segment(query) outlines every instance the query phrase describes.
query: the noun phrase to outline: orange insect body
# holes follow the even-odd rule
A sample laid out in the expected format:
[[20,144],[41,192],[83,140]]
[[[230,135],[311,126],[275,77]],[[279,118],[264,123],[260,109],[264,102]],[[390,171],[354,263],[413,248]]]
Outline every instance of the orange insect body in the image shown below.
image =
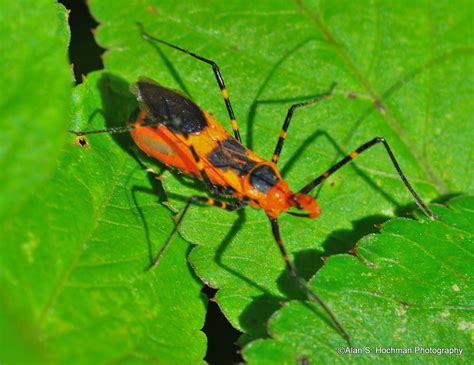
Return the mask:
[[[273,218],[293,207],[308,211],[311,218],[316,218],[320,213],[320,208],[311,196],[303,194],[294,194],[287,183],[283,179],[275,164],[262,158],[244,146],[208,113],[201,110],[186,97],[177,92],[164,88],[150,80],[143,78],[131,88],[140,102],[140,112],[131,133],[136,144],[148,155],[185,174],[204,180],[203,169],[211,184],[224,195],[233,197],[240,201],[247,201],[249,205],[265,210],[268,216]],[[192,148],[198,157],[198,162],[193,154]]]
[[288,272],[298,286],[323,308],[351,347],[349,336],[339,321],[322,299],[315,293],[297,273],[285,247],[281,236],[277,217],[292,207],[307,212],[303,213],[287,212],[293,215],[311,218],[320,216],[320,209],[314,198],[308,194],[330,176],[365,151],[378,144],[382,144],[401,180],[422,210],[433,220],[435,216],[417,194],[402,171],[387,141],[381,137],[376,137],[362,145],[327,170],[296,193],[292,192],[289,186],[282,178],[276,164],[279,158],[290,122],[294,112],[298,108],[310,105],[330,96],[335,84],[323,95],[301,103],[293,104],[288,111],[271,162],[263,159],[241,143],[240,133],[222,76],[215,62],[160,39],[155,38],[144,32],[143,26],[139,24],[145,39],[166,45],[212,66],[213,71],[225,102],[234,134],[234,137],[208,113],[203,111],[185,95],[161,86],[149,79],[142,78],[132,86],[131,90],[136,96],[140,106],[140,111],[128,127],[74,133],[80,136],[98,133],[118,133],[130,131],[135,142],[146,154],[183,173],[203,181],[210,192],[222,196],[233,198],[237,201],[229,204],[206,197],[194,196],[189,198],[170,235],[149,268],[157,264],[176,233],[191,203],[198,202],[232,211],[247,205],[264,210],[269,218],[273,235],[285,262]]

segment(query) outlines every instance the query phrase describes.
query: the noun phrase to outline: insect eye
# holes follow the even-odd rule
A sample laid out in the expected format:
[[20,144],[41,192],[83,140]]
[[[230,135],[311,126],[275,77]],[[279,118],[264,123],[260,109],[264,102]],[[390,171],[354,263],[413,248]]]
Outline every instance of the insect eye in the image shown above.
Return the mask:
[[277,183],[278,177],[272,167],[267,165],[263,165],[254,169],[250,175],[249,181],[252,186],[259,191],[263,193],[267,193],[270,189],[272,187]]

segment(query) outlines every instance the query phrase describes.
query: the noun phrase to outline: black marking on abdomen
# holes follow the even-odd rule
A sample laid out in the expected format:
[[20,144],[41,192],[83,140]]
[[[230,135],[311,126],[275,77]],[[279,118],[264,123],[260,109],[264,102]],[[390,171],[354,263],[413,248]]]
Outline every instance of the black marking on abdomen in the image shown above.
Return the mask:
[[131,91],[135,94],[140,103],[140,107],[147,112],[147,118],[145,123],[161,123],[174,132],[185,135],[198,133],[207,127],[207,121],[201,109],[193,102],[188,98],[175,91],[163,87],[151,80],[142,78],[138,82],[132,85]]
[[227,149],[240,155],[246,156],[246,150],[244,146],[234,138],[230,137],[229,138],[225,140],[222,142],[222,146]]
[[242,146],[238,141],[231,137],[222,142],[211,151],[207,157],[214,167],[226,170],[230,168],[236,172],[240,176],[245,176],[256,164],[256,162],[248,158],[245,147]]
[[272,167],[267,165],[261,165],[254,170],[251,174],[249,179],[250,183],[254,188],[263,193],[267,193],[270,189],[272,187],[277,183],[278,177]]

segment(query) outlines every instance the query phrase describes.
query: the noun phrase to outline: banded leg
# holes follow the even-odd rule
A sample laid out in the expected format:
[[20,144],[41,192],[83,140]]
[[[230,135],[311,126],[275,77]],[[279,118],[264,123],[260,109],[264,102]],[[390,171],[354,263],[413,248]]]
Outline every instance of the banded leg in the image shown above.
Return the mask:
[[307,284],[297,273],[292,262],[290,260],[287,252],[282,240],[277,219],[275,218],[270,218],[272,230],[273,235],[277,243],[286,265],[288,272],[291,277],[301,289],[305,291],[309,297],[319,304],[328,315],[336,327],[346,340],[350,347],[350,338],[348,334],[342,325],[334,314],[327,305]]
[[314,104],[322,100],[329,98],[332,94],[333,91],[337,84],[338,83],[333,83],[327,91],[323,94],[305,102],[295,104],[290,107],[287,113],[277,144],[274,152],[272,158],[272,162],[276,164],[278,163],[279,157],[286,137],[287,131],[294,113],[297,108],[303,107]]
[[186,214],[191,204],[195,202],[200,202],[205,204],[209,206],[213,206],[229,211],[234,211],[242,208],[246,203],[242,201],[239,201],[233,204],[228,204],[224,202],[210,198],[206,197],[198,196],[191,196],[188,200],[173,229],[162,247],[157,255],[146,270],[147,271],[151,269],[156,266],[172,240],[181,225]]
[[379,143],[382,143],[396,171],[403,183],[414,199],[416,203],[425,214],[431,219],[435,219],[435,215],[431,211],[418,195],[404,174],[387,141],[382,137],[377,137],[367,142],[346,156],[321,175],[301,189],[299,193],[307,194],[331,175],[364,152]]
[[163,40],[156,38],[148,34],[141,23],[137,23],[142,33],[143,37],[147,40],[155,41],[180,51],[188,55],[206,63],[211,65],[213,71],[225,102],[226,107],[231,123],[232,128],[236,139],[240,142],[242,142],[236,119],[233,110],[225,85],[224,80],[222,76],[219,68],[217,64],[213,61],[196,54],[180,47],[172,44]]

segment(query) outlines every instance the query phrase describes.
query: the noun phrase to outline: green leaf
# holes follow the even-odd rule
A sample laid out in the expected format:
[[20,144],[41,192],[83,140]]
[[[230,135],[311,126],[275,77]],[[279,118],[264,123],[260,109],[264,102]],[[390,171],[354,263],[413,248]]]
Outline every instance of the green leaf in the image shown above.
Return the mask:
[[[337,334],[327,330],[323,317],[315,316],[313,309],[293,300],[272,316],[268,326],[272,339],[256,340],[244,349],[244,356],[249,364],[300,364],[304,358],[312,362],[337,363],[341,362],[362,363],[378,363],[396,358],[397,362],[420,363],[460,363],[472,357],[472,341],[474,337],[472,264],[474,235],[474,196],[452,199],[448,207],[432,206],[439,218],[435,221],[395,218],[384,224],[381,233],[364,237],[357,245],[357,256],[339,255],[331,257],[312,281],[312,288],[322,295],[339,316],[352,336],[352,347],[342,344]],[[421,349],[461,349],[464,354],[450,355],[422,354]],[[387,351],[391,348],[414,351],[409,354],[376,354],[378,347]],[[339,346],[346,353],[340,354],[336,350]]]
[[[27,292],[17,277],[24,267],[16,263],[16,251],[24,241],[18,240],[17,232],[11,229],[12,222],[21,214],[29,209],[28,201],[38,194],[52,172],[57,167],[56,163],[69,121],[72,79],[67,58],[67,47],[69,39],[69,29],[67,25],[67,15],[64,7],[49,1],[26,1],[22,2],[2,2],[0,42],[0,66],[2,70],[0,77],[1,96],[0,101],[0,181],[0,245],[1,249],[0,262],[0,362],[7,364],[34,364],[44,360],[34,327],[30,322],[32,313],[24,308]],[[32,280],[40,279],[32,276]]]
[[67,26],[67,16],[64,7],[49,1],[30,1],[24,2],[4,2],[0,16],[1,30],[0,52],[1,52],[0,64],[2,71],[0,78],[1,97],[0,102],[1,121],[0,148],[0,179],[2,183],[0,189],[0,222],[4,222],[23,207],[30,197],[44,182],[56,166],[55,159],[64,140],[64,131],[68,125],[72,79],[67,59],[67,47],[69,39],[69,30]]
[[[149,33],[216,61],[222,71],[245,141],[261,156],[271,157],[287,109],[293,103],[323,93],[336,80],[339,85],[331,99],[296,112],[280,162],[284,175],[295,190],[317,176],[345,154],[377,135],[383,136],[388,140],[408,178],[425,201],[444,198],[454,192],[473,192],[473,174],[468,162],[474,157],[472,141],[474,137],[470,122],[474,99],[472,93],[473,41],[471,22],[473,14],[469,1],[445,2],[306,2],[242,1],[237,3],[156,1],[132,3],[125,1],[91,3],[92,13],[101,24],[96,38],[108,51],[104,58],[106,69],[131,83],[143,74],[168,87],[187,91],[201,108],[211,112],[225,125],[229,125],[224,105],[209,66],[165,46],[155,47],[143,39],[135,22],[142,22]],[[305,298],[288,278],[264,213],[250,208],[235,215],[209,208],[194,207],[190,211],[180,232],[186,240],[198,245],[190,254],[190,263],[204,283],[220,289],[215,299],[233,325],[246,333],[243,342],[266,335],[264,323],[286,298]],[[318,196],[324,214],[315,222],[288,216],[280,218],[283,237],[301,275],[308,279],[322,266],[321,256],[348,251],[360,237],[373,231],[373,225],[389,217],[412,210],[414,201],[401,182],[380,145],[359,157],[356,162],[329,179]],[[203,187],[176,175],[164,174],[164,183],[172,210],[178,211],[190,194],[205,194]],[[325,332],[338,336],[336,331],[326,322]]]
[[[158,267],[149,272],[145,270],[157,248],[174,227],[169,210],[158,204],[155,188],[160,188],[148,180],[146,174],[127,151],[130,140],[103,135],[90,136],[82,148],[74,136],[70,134],[57,162],[57,168],[41,187],[41,191],[29,199],[25,209],[11,217],[2,240],[2,295],[7,314],[23,338],[13,340],[21,344],[1,357],[11,363],[19,363],[18,348],[37,349],[38,356],[49,363],[70,364],[113,363],[201,363],[205,353],[205,335],[199,330],[203,327],[206,304],[201,293],[201,285],[185,263],[189,245],[178,237]],[[85,83],[74,89],[73,98],[72,129],[85,130],[89,123],[104,129],[104,118],[125,121],[136,102],[120,80],[101,72],[91,75]],[[8,329],[8,322],[1,331]],[[174,351],[175,347],[186,351]]]

